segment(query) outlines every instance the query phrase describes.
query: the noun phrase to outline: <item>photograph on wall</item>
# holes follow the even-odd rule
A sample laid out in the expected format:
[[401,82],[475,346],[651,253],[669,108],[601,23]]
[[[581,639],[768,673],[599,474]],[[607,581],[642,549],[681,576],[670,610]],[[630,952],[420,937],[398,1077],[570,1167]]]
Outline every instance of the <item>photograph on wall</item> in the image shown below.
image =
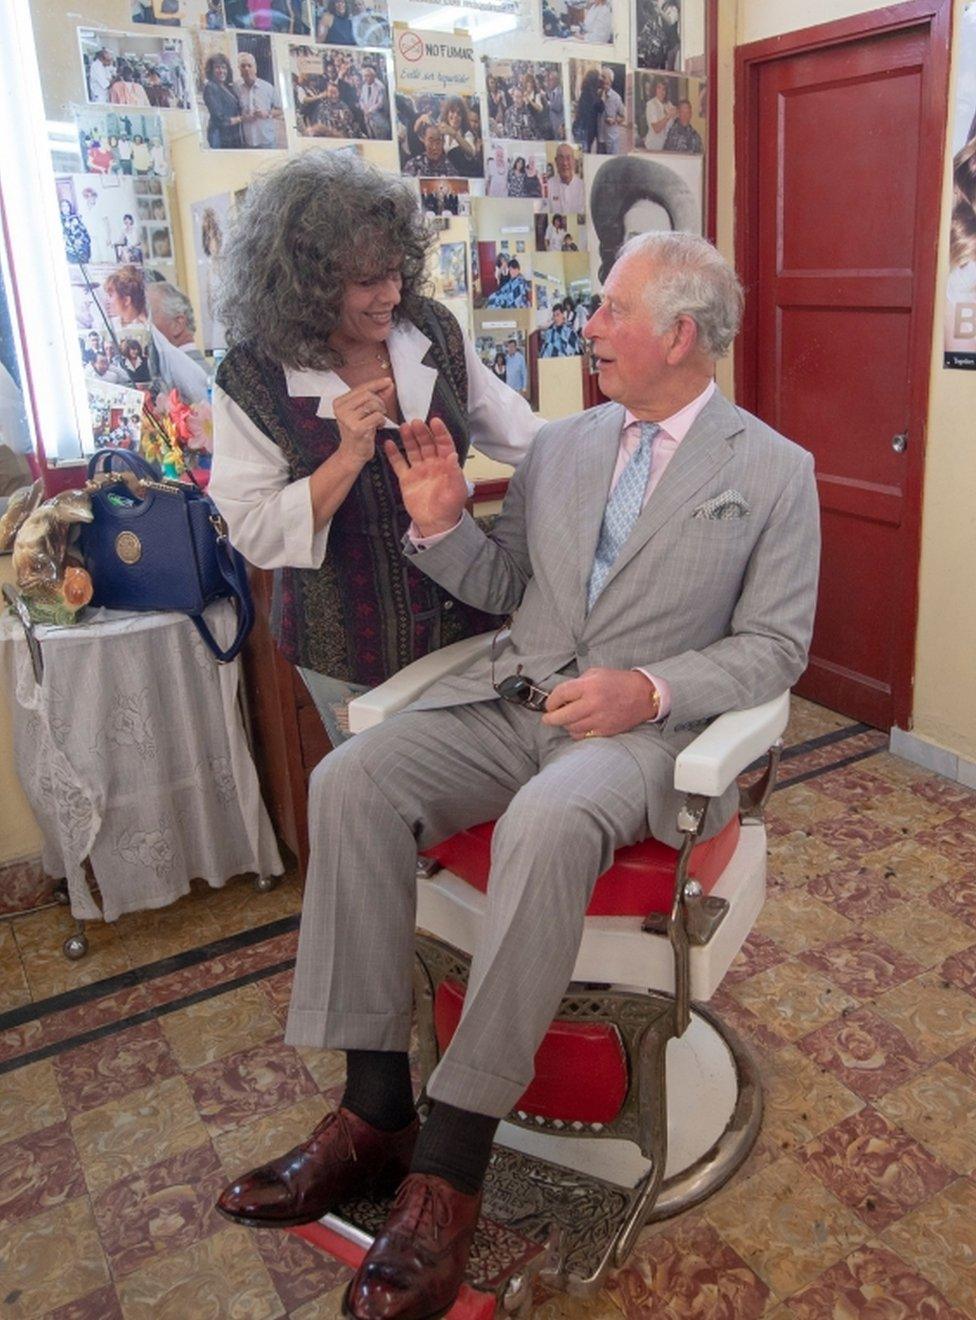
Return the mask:
[[490,136],[500,139],[557,141],[565,136],[565,110],[561,64],[553,61],[498,59],[485,57],[486,109]]
[[159,26],[186,27],[202,30],[218,30],[224,27],[223,0],[130,0],[132,22]]
[[209,353],[226,347],[225,331],[216,311],[218,272],[218,258],[230,223],[231,195],[225,192],[194,203],[190,207],[199,304],[199,327],[205,352]]
[[624,0],[584,0],[580,3],[575,3],[571,0],[541,0],[541,23],[543,35],[548,38],[581,42],[600,45],[612,45],[614,37],[613,3],[621,4]]
[[132,179],[116,176],[92,174],[58,175],[55,181],[65,249],[69,263],[79,265],[129,262],[140,264],[145,260],[138,220],[137,198]]
[[369,52],[340,47],[292,44],[289,48],[289,62],[297,131],[301,136],[340,139],[392,140],[391,91],[388,57],[385,51]]
[[91,440],[83,436],[82,453],[87,456],[105,447],[139,451],[144,396],[141,390],[103,380],[88,378],[86,384],[92,430]]
[[582,154],[580,149],[566,142],[547,144],[546,186],[547,206],[550,214],[561,214],[569,225],[574,222],[578,228],[583,225],[585,217],[585,191],[582,174]]
[[589,316],[591,289],[588,257],[585,253],[565,254],[550,254],[538,253],[532,260],[536,327],[539,332],[539,355],[543,358],[581,355],[584,350],[582,328]]
[[[682,4],[677,0],[634,0],[633,23],[635,62],[638,69],[665,70],[677,70],[681,68],[681,40]],[[701,4],[701,0],[681,0],[691,8]]]
[[79,145],[85,170],[90,173],[165,178],[170,171],[162,118],[159,114],[131,109],[79,109],[73,111],[79,137]]
[[614,158],[586,157],[584,163],[591,272],[594,290],[599,291],[623,243],[635,234],[660,231],[680,231],[702,234],[703,158],[675,153],[669,156],[634,155]]
[[950,227],[949,271],[947,280],[944,316],[944,368],[976,370],[976,0],[970,0],[960,17],[960,34],[955,107],[951,129],[953,151],[953,200]]
[[572,137],[583,152],[605,155],[624,154],[631,149],[633,138],[632,120],[629,114],[627,91],[627,68],[624,63],[569,59],[570,106]]
[[547,180],[547,165],[546,142],[493,140],[489,145],[485,178],[485,195],[489,197],[505,197],[544,200],[546,196]]
[[474,306],[526,309],[532,306],[532,260],[534,253],[534,203],[521,199],[477,198],[472,204],[473,226],[476,233],[476,247],[479,276],[478,289],[474,297]]
[[638,71],[633,75],[635,142],[636,149],[657,152],[676,152],[694,155],[704,155],[707,117],[706,84],[704,80],[674,75]]
[[278,89],[274,47],[269,36],[256,33],[228,31],[201,35],[197,50],[197,75],[198,103],[203,145],[214,150],[284,150],[287,144],[283,109]]
[[484,174],[483,141],[480,107],[478,97],[432,93],[408,94],[398,90],[396,94],[396,113],[398,128],[401,171],[411,177],[439,177],[482,178]]
[[335,45],[388,48],[391,44],[392,34],[387,0],[311,0],[314,16],[313,32],[316,42]]
[[310,36],[308,0],[223,0],[224,24],[227,28],[242,31],[268,34],[277,33]]
[[78,34],[87,101],[93,104],[164,110],[192,109],[192,96],[188,38],[181,36],[146,36],[101,29],[79,28]]
[[534,246],[538,253],[574,253],[588,251],[588,238],[585,215],[564,214],[560,212],[538,211],[534,217],[535,241]]
[[467,271],[468,267],[467,243],[447,240],[439,245],[438,253],[437,276],[438,297],[449,299],[466,297],[468,289]]
[[469,216],[471,200],[470,191],[470,181],[463,179],[431,178],[419,180],[421,205],[427,215],[436,217],[451,216]]
[[484,365],[511,388],[532,402],[533,352],[530,315],[528,311],[495,312],[488,308],[474,311],[473,321],[475,348]]

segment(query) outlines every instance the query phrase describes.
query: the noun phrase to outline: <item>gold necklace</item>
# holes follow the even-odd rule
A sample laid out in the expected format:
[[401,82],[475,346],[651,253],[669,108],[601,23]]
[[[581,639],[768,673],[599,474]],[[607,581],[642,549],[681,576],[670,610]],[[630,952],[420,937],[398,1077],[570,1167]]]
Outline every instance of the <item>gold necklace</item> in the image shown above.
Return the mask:
[[[391,370],[391,363],[387,355],[382,350],[376,349],[371,356],[372,358],[382,370],[387,371]],[[356,360],[352,360],[346,357],[346,365],[355,368],[366,362],[367,358],[363,358]]]

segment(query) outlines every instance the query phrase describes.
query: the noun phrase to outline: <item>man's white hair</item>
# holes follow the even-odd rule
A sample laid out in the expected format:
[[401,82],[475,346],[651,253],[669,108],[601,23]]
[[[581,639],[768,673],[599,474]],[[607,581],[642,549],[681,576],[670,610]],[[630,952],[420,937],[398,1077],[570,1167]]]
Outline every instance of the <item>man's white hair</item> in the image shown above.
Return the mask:
[[710,242],[703,238],[686,232],[661,231],[641,234],[631,238],[618,250],[617,261],[626,256],[640,254],[653,263],[653,274],[643,290],[657,333],[665,332],[681,315],[691,317],[698,329],[698,344],[705,353],[715,359],[725,356],[740,329],[743,307],[743,290],[734,269]]
[[160,309],[164,315],[174,318],[181,315],[186,318],[187,328],[191,333],[195,331],[195,318],[192,304],[188,296],[175,286],[166,281],[154,281],[147,284],[147,292],[161,305]]

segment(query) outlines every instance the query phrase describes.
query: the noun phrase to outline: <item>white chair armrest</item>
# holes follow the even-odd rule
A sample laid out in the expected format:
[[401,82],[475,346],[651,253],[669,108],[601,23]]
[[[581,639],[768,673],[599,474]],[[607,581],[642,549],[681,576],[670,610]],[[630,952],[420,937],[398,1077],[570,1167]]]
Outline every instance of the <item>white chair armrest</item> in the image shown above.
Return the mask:
[[785,693],[757,707],[726,713],[719,717],[677,756],[675,764],[674,786],[679,792],[719,796],[744,769],[765,752],[783,733],[789,719],[789,692]]
[[409,705],[437,680],[467,668],[476,659],[489,651],[492,634],[486,633],[454,643],[431,653],[412,663],[375,688],[353,699],[348,706],[349,726],[351,733],[360,733],[384,720]]

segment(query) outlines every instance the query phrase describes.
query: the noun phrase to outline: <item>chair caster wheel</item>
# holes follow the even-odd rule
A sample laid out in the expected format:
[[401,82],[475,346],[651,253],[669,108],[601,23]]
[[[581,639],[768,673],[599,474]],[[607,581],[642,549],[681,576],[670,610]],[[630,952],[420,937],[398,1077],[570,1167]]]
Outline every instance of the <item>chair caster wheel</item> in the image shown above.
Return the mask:
[[272,891],[278,885],[278,878],[274,876],[257,876],[253,882],[255,890],[260,893],[266,893]]
[[62,945],[64,955],[71,960],[78,960],[85,956],[89,950],[89,944],[87,936],[83,933],[79,932],[67,938]]
[[65,906],[69,904],[70,900],[68,889],[67,880],[61,880],[52,891],[52,899],[60,905]]

